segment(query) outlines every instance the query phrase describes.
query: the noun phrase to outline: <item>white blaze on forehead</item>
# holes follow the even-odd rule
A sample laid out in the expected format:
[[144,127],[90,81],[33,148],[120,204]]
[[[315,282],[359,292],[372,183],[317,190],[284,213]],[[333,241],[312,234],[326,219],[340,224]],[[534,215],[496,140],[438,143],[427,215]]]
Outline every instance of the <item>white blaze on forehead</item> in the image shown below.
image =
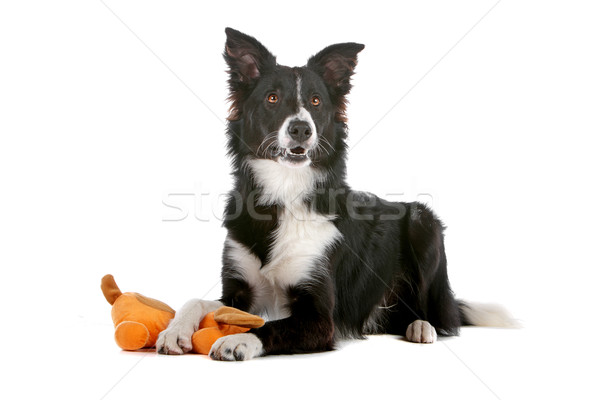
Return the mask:
[[304,106],[302,99],[302,80],[298,75],[296,82],[298,112],[287,117],[282,124],[278,132],[279,145],[284,148],[290,148],[291,139],[288,134],[288,129],[291,122],[296,120],[303,121],[308,123],[313,134],[306,143],[309,148],[315,147],[318,137],[315,123],[309,111]]
[[301,88],[302,84],[302,81],[300,76],[297,76],[296,85],[297,95],[298,107],[301,108],[303,107],[302,96]]

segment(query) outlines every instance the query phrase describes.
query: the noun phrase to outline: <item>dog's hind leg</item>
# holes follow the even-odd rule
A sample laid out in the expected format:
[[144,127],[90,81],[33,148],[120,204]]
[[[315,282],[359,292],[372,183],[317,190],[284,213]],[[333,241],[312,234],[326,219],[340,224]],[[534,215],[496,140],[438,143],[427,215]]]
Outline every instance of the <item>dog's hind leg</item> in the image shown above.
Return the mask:
[[399,276],[394,286],[396,297],[396,306],[388,311],[389,333],[404,335],[410,342],[427,343],[434,342],[438,335],[456,335],[461,324],[459,309],[448,280],[446,255],[444,250],[443,225],[430,209],[419,203],[407,204],[408,212],[401,222],[401,249],[402,253]]
[[408,341],[418,343],[431,343],[435,342],[437,338],[437,334],[435,329],[429,322],[421,320],[416,320],[407,327],[405,336]]

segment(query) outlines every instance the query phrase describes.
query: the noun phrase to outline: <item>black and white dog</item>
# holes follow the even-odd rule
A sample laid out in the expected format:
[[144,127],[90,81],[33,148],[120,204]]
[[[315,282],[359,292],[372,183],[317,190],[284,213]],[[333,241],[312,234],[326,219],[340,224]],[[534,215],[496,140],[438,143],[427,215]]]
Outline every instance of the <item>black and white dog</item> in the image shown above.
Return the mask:
[[502,316],[484,307],[465,304],[456,300],[448,282],[442,223],[425,205],[418,203],[392,203],[367,193],[351,191],[346,183],[345,170],[347,127],[345,121],[346,96],[351,88],[350,82],[362,44],[346,43],[331,45],[310,58],[305,66],[293,68],[277,64],[275,57],[254,38],[228,27],[224,57],[229,67],[230,109],[228,135],[228,149],[233,161],[235,184],[228,200],[224,225],[228,231],[223,254],[222,283],[223,291],[220,301],[192,300],[185,304],[158,339],[157,352],[168,354],[181,354],[191,350],[191,337],[203,316],[224,304],[267,317],[268,322],[261,328],[219,339],[212,347],[210,355],[215,360],[245,360],[266,354],[319,352],[333,349],[336,338],[378,333],[404,335],[410,342],[431,343],[440,335],[457,335],[461,325],[488,325],[493,317],[502,325]]

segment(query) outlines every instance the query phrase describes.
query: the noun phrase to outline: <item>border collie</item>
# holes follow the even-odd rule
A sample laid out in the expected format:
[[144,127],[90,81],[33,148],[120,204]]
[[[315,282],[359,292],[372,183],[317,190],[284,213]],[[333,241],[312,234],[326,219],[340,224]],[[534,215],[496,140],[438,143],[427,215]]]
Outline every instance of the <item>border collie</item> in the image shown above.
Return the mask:
[[457,301],[449,285],[443,235],[444,226],[429,208],[421,203],[391,203],[368,193],[352,191],[347,185],[345,161],[347,153],[346,98],[362,44],[344,43],[331,45],[310,58],[305,66],[293,68],[277,64],[275,57],[256,39],[228,27],[224,57],[229,68],[230,110],[227,135],[235,182],[226,206],[224,224],[228,232],[223,252],[222,295],[220,301],[192,300],[185,304],[158,339],[157,352],[165,354],[182,354],[191,350],[191,337],[203,316],[224,304],[264,316],[268,321],[263,327],[244,333],[221,338],[212,347],[210,357],[216,360],[247,360],[261,355],[318,352],[332,350],[336,339],[382,333],[404,336],[410,342],[433,343],[439,335],[457,335],[461,325],[488,325],[492,316],[502,325],[501,311]]

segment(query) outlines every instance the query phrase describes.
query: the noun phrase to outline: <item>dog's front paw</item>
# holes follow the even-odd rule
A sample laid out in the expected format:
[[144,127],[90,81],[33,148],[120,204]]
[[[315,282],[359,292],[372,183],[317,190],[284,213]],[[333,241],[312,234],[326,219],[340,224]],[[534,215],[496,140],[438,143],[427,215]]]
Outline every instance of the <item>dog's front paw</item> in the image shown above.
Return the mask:
[[191,338],[194,332],[194,327],[186,329],[178,325],[170,326],[159,334],[156,344],[156,349],[159,354],[180,355],[188,352],[192,350]]
[[406,339],[411,342],[420,343],[431,343],[435,342],[437,338],[437,334],[435,329],[429,322],[421,320],[416,320],[408,326],[406,333]]
[[249,333],[244,333],[226,336],[218,339],[213,345],[209,355],[213,360],[226,361],[242,361],[251,359],[262,355],[263,351],[263,346],[261,341],[255,334]]

